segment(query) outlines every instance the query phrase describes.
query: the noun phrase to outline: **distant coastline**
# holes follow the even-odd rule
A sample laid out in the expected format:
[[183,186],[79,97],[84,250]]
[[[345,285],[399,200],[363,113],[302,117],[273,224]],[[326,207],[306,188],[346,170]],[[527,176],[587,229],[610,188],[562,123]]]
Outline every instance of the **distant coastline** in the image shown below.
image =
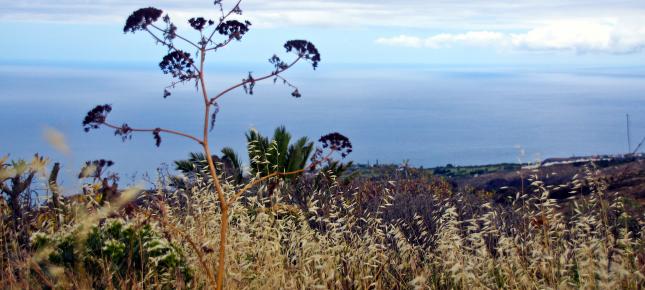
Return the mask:
[[530,179],[536,178],[545,184],[549,189],[551,198],[564,199],[571,196],[575,190],[574,180],[585,180],[590,173],[604,181],[611,192],[621,194],[645,205],[645,154],[641,153],[634,154],[581,156],[560,158],[548,158],[538,163],[504,163],[483,165],[461,166],[448,165],[430,168],[417,167],[407,167],[403,165],[374,165],[358,164],[353,167],[354,173],[365,177],[377,179],[395,175],[409,175],[416,178],[425,176],[429,178],[436,177],[445,179],[451,183],[454,189],[464,192],[475,192],[479,191],[492,192],[497,202],[503,202],[506,198],[513,197],[524,188],[528,188],[531,184]]

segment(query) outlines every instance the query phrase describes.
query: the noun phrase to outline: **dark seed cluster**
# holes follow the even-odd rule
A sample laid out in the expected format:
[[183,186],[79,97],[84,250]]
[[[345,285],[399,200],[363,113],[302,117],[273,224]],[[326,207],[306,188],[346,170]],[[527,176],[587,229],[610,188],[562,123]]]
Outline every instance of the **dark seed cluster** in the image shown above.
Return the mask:
[[291,40],[286,42],[284,46],[287,52],[295,51],[299,56],[312,62],[313,69],[316,69],[321,59],[320,54],[315,46],[311,42],[304,40]]
[[283,61],[276,55],[274,54],[269,60],[269,61],[275,68],[274,74],[277,74],[279,71],[287,69],[288,65]]
[[124,141],[125,141],[132,138],[132,133],[133,131],[131,127],[126,123],[125,122],[122,126],[116,129],[114,135],[117,136],[121,136],[123,142]]
[[161,130],[160,128],[156,128],[152,133],[153,133],[153,137],[155,141],[155,144],[158,148],[160,145],[162,140],[161,137],[160,132],[161,134]]
[[230,20],[223,22],[217,26],[216,30],[217,30],[219,34],[226,36],[231,39],[241,40],[242,36],[249,31],[249,27],[252,24],[248,21],[240,22],[236,20]]
[[345,136],[337,132],[335,132],[322,136],[318,141],[322,143],[322,147],[325,149],[329,148],[331,150],[340,152],[342,157],[344,158],[352,152],[352,145],[349,139]]
[[210,125],[210,131],[212,131],[216,122],[216,117],[220,110],[220,108],[219,103],[215,102],[213,102],[213,110],[211,114]]
[[196,18],[192,18],[188,20],[189,23],[192,28],[201,32],[208,23],[209,26],[214,24],[214,21],[212,20],[207,20],[202,17],[198,17]]
[[194,62],[189,53],[180,50],[176,50],[169,53],[165,56],[163,58],[159,65],[164,74],[172,74],[174,78],[178,78],[181,81],[187,81],[197,77],[196,71],[194,68]]
[[251,72],[249,72],[248,77],[248,78],[242,80],[243,84],[243,88],[245,92],[246,93],[252,95],[254,91],[253,90],[255,86],[256,82],[254,78],[253,77]]
[[349,139],[340,133],[335,132],[322,136],[318,141],[322,143],[322,148],[316,148],[311,158],[311,164],[309,170],[313,172],[321,163],[326,162],[329,164],[335,162],[324,155],[324,150],[326,149],[331,151],[329,155],[333,154],[335,152],[339,152],[342,158],[344,158],[352,152],[352,145]]
[[154,22],[162,15],[163,11],[152,7],[142,8],[135,11],[127,18],[126,23],[123,29],[124,33],[130,32],[134,32],[138,30],[146,30],[147,26]]
[[164,39],[169,42],[170,42],[177,37],[177,26],[174,25],[171,21],[169,15],[164,15],[163,20],[166,24],[166,28],[164,31]]
[[108,114],[111,112],[112,108],[110,105],[107,104],[103,105],[99,105],[94,108],[87,113],[82,123],[85,132],[89,132],[92,129],[98,129],[100,125],[104,123],[106,119]]

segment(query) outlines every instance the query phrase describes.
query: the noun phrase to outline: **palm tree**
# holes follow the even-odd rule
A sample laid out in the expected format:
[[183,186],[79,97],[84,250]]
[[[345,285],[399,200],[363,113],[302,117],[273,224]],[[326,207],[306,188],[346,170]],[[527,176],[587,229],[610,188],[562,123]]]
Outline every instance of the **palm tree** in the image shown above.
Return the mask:
[[[348,163],[343,163],[337,160],[332,160],[324,167],[323,167],[321,171],[325,177],[330,178],[332,177],[337,178],[342,176],[352,167],[353,163],[352,161],[346,162]],[[346,180],[350,179],[355,176],[358,172],[354,172],[348,176]]]
[[[289,172],[304,169],[313,151],[313,142],[308,141],[308,137],[303,137],[297,140],[294,144],[290,144],[291,136],[283,125],[275,129],[273,137],[271,140],[263,136],[256,130],[252,129],[246,134],[249,160],[250,160],[250,167],[252,175],[266,176],[274,172]],[[294,176],[286,176],[288,180]]]
[[[225,178],[231,178],[236,183],[241,183],[243,179],[243,172],[242,163],[231,148],[227,147],[222,149],[222,158],[212,154],[212,158],[217,168],[217,170],[223,174]],[[176,170],[180,171],[190,177],[191,176],[205,178],[209,178],[208,164],[204,154],[192,152],[189,155],[189,159],[185,160],[178,160],[174,162]]]
[[[250,162],[250,174],[261,177],[266,176],[274,172],[289,172],[304,169],[313,151],[314,144],[305,137],[299,138],[295,143],[291,144],[291,135],[284,126],[279,126],[274,132],[272,139],[261,135],[257,130],[253,129],[246,133],[248,154]],[[225,177],[230,178],[239,184],[242,181],[244,172],[241,160],[233,149],[229,147],[222,148],[222,157],[212,156],[213,160],[218,164],[220,172],[223,172]],[[208,165],[204,154],[200,153],[189,153],[189,159],[175,161],[176,169],[188,175],[194,175],[202,177],[208,177]],[[294,178],[294,175],[281,177],[287,179]]]

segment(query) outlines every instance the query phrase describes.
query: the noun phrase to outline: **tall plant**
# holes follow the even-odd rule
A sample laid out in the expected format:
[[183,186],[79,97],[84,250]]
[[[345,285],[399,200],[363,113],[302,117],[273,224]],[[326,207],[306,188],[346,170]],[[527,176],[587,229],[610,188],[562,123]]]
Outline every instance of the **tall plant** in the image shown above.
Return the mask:
[[[164,74],[172,75],[173,80],[163,91],[163,98],[171,96],[171,89],[181,84],[192,83],[198,88],[204,105],[202,133],[198,136],[167,128],[135,128],[126,123],[119,124],[108,121],[108,116],[112,109],[110,104],[99,105],[88,112],[83,122],[84,130],[88,131],[102,127],[114,129],[115,134],[124,140],[131,139],[134,132],[145,132],[153,134],[156,146],[161,144],[163,134],[177,135],[192,140],[201,146],[207,161],[209,171],[219,203],[221,214],[221,220],[217,278],[210,277],[212,286],[222,290],[225,268],[226,242],[228,227],[229,209],[245,192],[268,179],[276,176],[302,173],[305,169],[289,172],[276,172],[263,176],[258,176],[232,194],[227,195],[223,188],[212,157],[208,131],[215,125],[216,116],[219,110],[218,100],[231,91],[242,88],[249,94],[253,94],[256,83],[267,79],[278,80],[291,88],[293,97],[301,97],[299,90],[282,76],[283,72],[291,68],[300,61],[309,61],[315,70],[321,60],[319,52],[313,44],[305,40],[290,40],[283,45],[287,53],[291,52],[296,55],[289,63],[274,55],[268,60],[274,68],[268,73],[257,78],[250,73],[242,81],[211,95],[207,89],[204,65],[208,53],[213,53],[225,48],[234,41],[240,41],[249,30],[251,23],[247,21],[238,21],[230,17],[243,14],[238,0],[228,12],[223,7],[222,0],[217,0],[213,2],[221,14],[215,20],[197,16],[188,20],[191,27],[200,33],[200,38],[196,41],[189,40],[178,33],[177,28],[168,15],[163,16],[163,11],[153,7],[143,8],[135,11],[127,18],[123,33],[143,31],[168,50],[159,65]],[[315,169],[322,161],[329,161],[335,152],[343,157],[351,151],[351,144],[347,138],[337,133],[332,133],[321,138],[322,147],[316,151],[308,169]],[[196,59],[188,52],[180,48],[176,42],[197,51]],[[323,149],[327,150],[328,154],[323,154]],[[162,24],[156,22],[161,18]]]

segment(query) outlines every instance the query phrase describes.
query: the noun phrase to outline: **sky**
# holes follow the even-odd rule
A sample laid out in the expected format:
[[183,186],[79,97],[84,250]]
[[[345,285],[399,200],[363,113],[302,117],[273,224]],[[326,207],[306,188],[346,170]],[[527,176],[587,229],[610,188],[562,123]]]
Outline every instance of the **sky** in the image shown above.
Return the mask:
[[[645,0],[598,1],[586,0],[434,0],[400,0],[396,1],[368,0],[319,1],[299,0],[242,0],[243,18],[253,22],[252,30],[242,42],[214,57],[223,62],[263,62],[274,53],[280,53],[285,40],[303,38],[317,44],[325,63],[368,64],[395,63],[400,64],[481,65],[620,67],[645,65]],[[164,53],[163,47],[154,50],[154,43],[149,37],[122,33],[122,27],[127,16],[138,8],[152,6],[164,10],[186,35],[193,35],[185,20],[195,16],[216,18],[219,12],[210,0],[31,0],[11,1],[1,0],[0,18],[4,38],[0,43],[0,62],[69,63],[90,63],[121,64],[157,61]],[[224,0],[224,6],[230,8],[235,2]]]
[[[357,99],[343,108],[375,122],[368,124],[353,119],[332,130],[351,132],[359,155],[386,158],[378,141],[388,132],[371,129],[383,125],[418,124],[410,121],[426,120],[423,138],[405,138],[401,135],[391,140],[410,142],[408,148],[424,148],[390,157],[391,162],[414,156],[428,158],[412,160],[414,164],[436,164],[445,150],[472,138],[470,130],[479,124],[483,137],[497,138],[500,127],[476,120],[482,114],[500,114],[496,118],[519,131],[518,138],[501,145],[496,138],[490,144],[508,147],[487,149],[484,140],[463,146],[484,147],[483,156],[494,156],[495,150],[515,156],[515,145],[540,143],[524,136],[522,126],[544,132],[537,137],[549,141],[554,130],[571,137],[571,132],[600,132],[582,135],[593,139],[587,143],[600,146],[617,140],[622,151],[624,113],[634,114],[635,135],[641,134],[643,123],[637,118],[642,110],[641,86],[645,68],[645,0],[639,0],[395,0],[241,0],[243,15],[237,17],[254,23],[242,40],[208,56],[207,70],[212,78],[211,86],[230,81],[251,68],[259,74],[272,68],[266,61],[275,53],[289,61],[282,45],[289,39],[305,39],[314,43],[323,57],[315,75],[307,65],[294,67],[298,85],[313,96],[297,100],[321,109],[320,100],[330,95]],[[128,96],[138,94],[158,99],[161,80],[157,65],[167,50],[143,33],[122,33],[126,18],[136,9],[152,6],[163,10],[179,28],[179,33],[193,40],[199,36],[186,22],[191,17],[218,18],[220,13],[210,0],[0,0],[0,74],[1,103],[15,111],[9,121],[40,115],[27,127],[0,127],[13,136],[15,130],[37,139],[44,123],[69,135],[72,147],[83,148],[96,143],[111,149],[121,140],[105,141],[112,131],[88,144],[86,135],[79,136],[78,117],[99,100],[110,100],[116,94],[121,109],[139,110],[142,101]],[[517,117],[525,122],[509,123],[503,109],[507,100],[521,101],[532,97]],[[490,161],[476,159],[473,148],[462,148],[445,158],[465,157],[464,165]],[[255,125],[248,119],[271,120],[251,114],[242,118],[228,117],[237,124],[235,135]],[[293,121],[289,127],[306,136],[317,130],[314,124]],[[443,147],[428,149],[423,142],[443,140],[453,142]],[[15,108],[19,103],[31,108],[33,102],[39,102],[27,116]],[[558,150],[581,148],[579,144],[562,145],[543,143]],[[482,94],[499,100],[494,106],[475,98]],[[52,115],[49,101],[66,108]],[[158,161],[158,151],[150,151],[146,160]],[[223,0],[225,10],[232,8],[236,0]],[[166,146],[182,154],[166,157],[184,156],[185,148]],[[563,116],[555,109],[571,109],[572,116]],[[579,151],[557,151],[553,155],[573,154]],[[18,144],[35,144],[35,140],[21,139]],[[414,125],[390,131],[417,130]],[[145,86],[132,81],[139,78],[147,80]],[[593,152],[618,152],[604,147]],[[230,107],[222,113],[241,114]],[[446,128],[455,131],[435,132],[435,128]],[[445,122],[445,126],[436,126],[429,121]],[[183,100],[179,91],[171,100]],[[342,115],[337,112],[333,120],[340,122]],[[443,134],[457,139],[434,138]],[[566,131],[561,124],[575,125]],[[553,121],[542,130],[543,121]],[[332,127],[326,123],[319,123],[320,128]],[[616,133],[620,138],[609,137],[605,134]],[[118,150],[130,151],[129,144]],[[178,117],[173,126],[183,124]],[[190,86],[185,95],[193,96]],[[357,162],[367,162],[358,155]],[[566,107],[559,102],[575,104]],[[433,112],[436,104],[442,109]],[[143,122],[150,116],[141,115]]]

